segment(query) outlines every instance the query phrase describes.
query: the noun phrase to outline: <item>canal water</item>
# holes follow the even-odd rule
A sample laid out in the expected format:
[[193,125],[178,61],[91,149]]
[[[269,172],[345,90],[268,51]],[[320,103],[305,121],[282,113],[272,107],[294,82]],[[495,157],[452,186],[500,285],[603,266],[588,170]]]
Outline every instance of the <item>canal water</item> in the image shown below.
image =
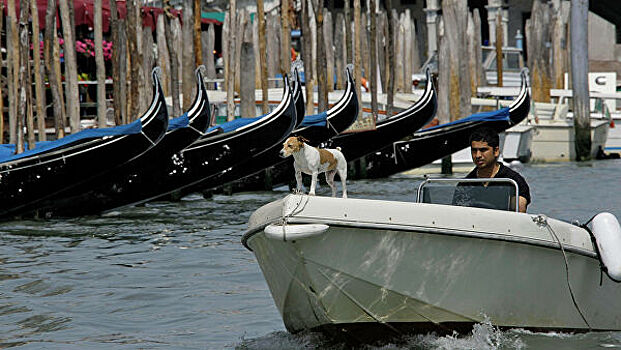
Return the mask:
[[[217,195],[208,200],[194,194],[178,202],[158,202],[110,213],[104,216],[57,221],[14,221],[0,224],[0,348],[42,349],[346,349],[346,345],[332,342],[319,334],[309,333],[292,335],[286,332],[254,256],[239,243],[249,215],[259,206],[286,195],[288,188],[280,188],[273,192],[240,193],[229,196]],[[533,202],[528,211],[570,221],[576,219],[584,222],[597,212],[610,211],[621,219],[621,159],[579,164],[575,163],[528,165],[518,168],[530,184]],[[368,345],[367,349],[575,349],[621,348],[621,332],[575,334],[563,333],[534,333],[522,330],[499,331],[485,322],[477,325],[470,334],[446,336],[431,334],[410,337],[393,344]],[[348,181],[349,197],[412,201],[419,178],[399,175],[387,179]],[[326,185],[318,189],[318,195],[330,195]]]

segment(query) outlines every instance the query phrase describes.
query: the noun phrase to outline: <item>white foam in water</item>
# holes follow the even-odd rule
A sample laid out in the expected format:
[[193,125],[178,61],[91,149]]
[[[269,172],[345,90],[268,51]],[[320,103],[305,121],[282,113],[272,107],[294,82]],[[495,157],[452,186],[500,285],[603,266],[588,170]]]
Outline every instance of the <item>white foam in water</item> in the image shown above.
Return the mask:
[[487,319],[481,323],[475,324],[472,331],[469,335],[463,336],[456,334],[444,336],[439,336],[431,334],[415,337],[418,339],[412,339],[403,349],[414,347],[420,347],[434,349],[449,349],[453,350],[468,349],[524,349],[527,347],[518,336],[509,332],[504,332],[492,326],[490,321]]
[[482,323],[475,324],[470,334],[463,336],[456,333],[451,335],[441,336],[433,334],[429,334],[422,336],[416,336],[409,340],[405,346],[397,347],[392,349],[408,349],[415,348],[451,350],[472,349],[494,350],[497,349],[525,349],[527,347],[518,335],[503,331],[493,326],[487,317]]
[[532,332],[532,331],[519,328],[515,329],[513,329],[509,331],[516,334],[527,335],[534,335],[546,337],[555,338],[565,339],[575,337],[576,335],[572,333],[554,332],[555,331],[545,332]]
[[[474,325],[471,333],[464,336],[455,333],[451,335],[441,336],[434,334],[408,336],[391,343],[379,345],[361,345],[356,348],[367,350],[404,350],[411,349],[466,350],[474,349],[481,350],[512,349],[523,349],[528,348],[514,331],[504,332],[492,326],[490,321],[486,319],[481,323]],[[262,337],[251,339],[242,339],[241,343],[237,344],[236,349],[253,350],[318,349],[347,349],[351,347],[343,343],[335,343],[318,333],[310,333],[292,334],[280,331],[271,333]]]

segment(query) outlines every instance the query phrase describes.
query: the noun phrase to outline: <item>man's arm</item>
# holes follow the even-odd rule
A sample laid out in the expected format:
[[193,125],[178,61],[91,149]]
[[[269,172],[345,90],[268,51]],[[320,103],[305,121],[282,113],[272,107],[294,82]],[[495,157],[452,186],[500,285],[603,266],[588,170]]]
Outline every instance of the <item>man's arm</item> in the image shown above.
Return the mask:
[[519,196],[518,201],[519,208],[519,212],[525,213],[527,208],[527,203],[528,203],[526,198],[522,196]]

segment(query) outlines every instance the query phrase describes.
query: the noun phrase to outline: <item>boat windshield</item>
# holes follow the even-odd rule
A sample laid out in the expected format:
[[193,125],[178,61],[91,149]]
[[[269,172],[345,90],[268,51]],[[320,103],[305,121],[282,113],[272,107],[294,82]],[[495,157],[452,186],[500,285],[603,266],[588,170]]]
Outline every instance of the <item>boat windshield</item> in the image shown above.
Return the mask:
[[497,178],[491,179],[427,179],[421,183],[418,189],[417,198],[417,203],[425,203],[473,207],[510,211],[518,211],[518,185],[513,179]]

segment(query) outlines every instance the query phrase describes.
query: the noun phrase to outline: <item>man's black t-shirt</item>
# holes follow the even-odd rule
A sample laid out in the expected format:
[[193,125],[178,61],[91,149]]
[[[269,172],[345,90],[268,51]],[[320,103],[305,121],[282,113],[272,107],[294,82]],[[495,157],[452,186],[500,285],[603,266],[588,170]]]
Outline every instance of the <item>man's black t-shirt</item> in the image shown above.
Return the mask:
[[[513,180],[517,183],[518,187],[519,196],[524,197],[527,201],[527,206],[531,201],[529,187],[525,180],[521,175],[510,168],[506,166],[501,163],[498,163],[500,166],[499,170],[493,178],[508,178]],[[478,178],[476,173],[477,169],[475,167],[465,178]]]

